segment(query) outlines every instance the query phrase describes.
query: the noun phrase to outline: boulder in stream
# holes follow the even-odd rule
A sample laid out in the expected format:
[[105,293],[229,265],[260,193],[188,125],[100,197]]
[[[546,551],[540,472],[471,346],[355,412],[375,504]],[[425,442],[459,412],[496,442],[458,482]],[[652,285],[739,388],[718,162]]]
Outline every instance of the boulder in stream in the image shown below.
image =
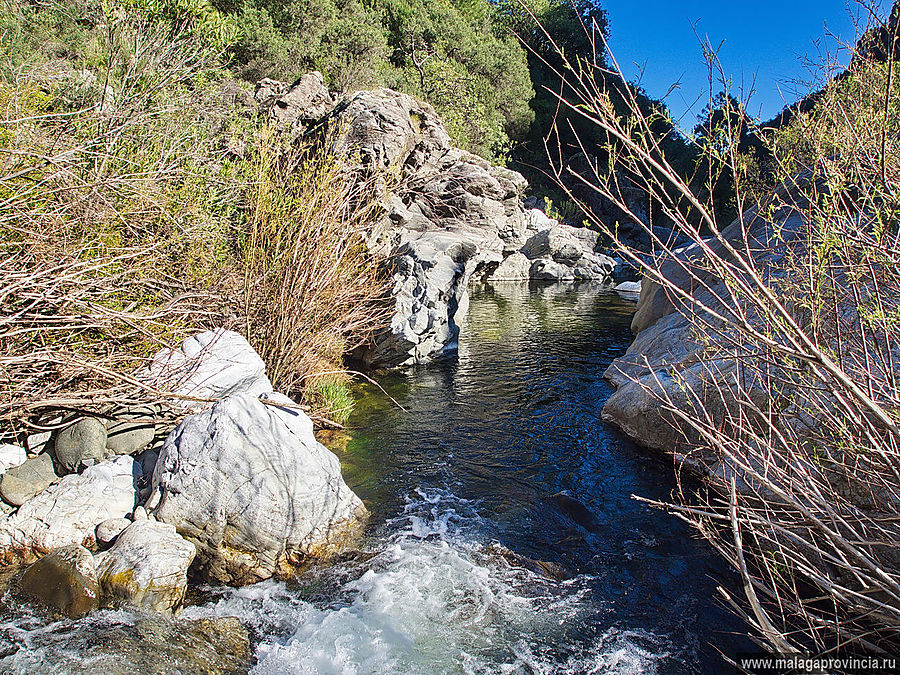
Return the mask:
[[27,596],[54,610],[58,611],[71,618],[76,618],[97,608],[99,603],[99,587],[94,559],[90,551],[77,543],[58,548],[41,558],[26,569],[19,580],[19,589]]
[[238,585],[255,582],[290,569],[306,557],[322,557],[338,550],[358,528],[367,512],[361,501],[342,480],[338,458],[315,440],[312,421],[286,397],[270,393],[264,402],[247,392],[223,399],[204,412],[187,417],[166,440],[152,478],[153,493],[147,504],[159,521],[173,524],[181,535],[198,546],[198,571],[209,581]]

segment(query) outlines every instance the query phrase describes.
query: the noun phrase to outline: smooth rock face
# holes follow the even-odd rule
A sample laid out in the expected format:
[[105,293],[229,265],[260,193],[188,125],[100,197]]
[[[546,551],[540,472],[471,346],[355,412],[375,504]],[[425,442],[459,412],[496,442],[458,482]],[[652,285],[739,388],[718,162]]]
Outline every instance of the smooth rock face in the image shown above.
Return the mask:
[[88,417],[82,419],[60,431],[57,435],[54,446],[54,454],[58,465],[63,472],[72,473],[86,466],[92,465],[106,458],[107,454],[107,430],[103,423],[95,418]]
[[[675,453],[688,465],[702,472],[719,473],[723,468],[712,464],[718,460],[701,456],[694,446],[694,432],[665,411],[660,400],[668,400],[680,410],[692,413],[698,400],[714,419],[722,419],[737,397],[750,398],[765,410],[770,392],[753,381],[737,383],[734,359],[719,359],[699,340],[694,322],[686,318],[699,311],[648,279],[643,279],[636,312],[630,325],[637,336],[623,357],[615,359],[603,375],[618,388],[605,403],[602,413],[604,419],[615,424],[642,445]],[[799,210],[788,195],[783,204],[772,216],[777,228],[769,224],[769,214],[762,218],[752,209],[722,231],[722,237],[740,247],[746,234],[760,274],[769,274],[790,250],[798,254],[805,225]],[[666,261],[661,270],[668,279],[709,307],[720,306],[716,296],[728,297],[724,283],[709,270],[695,262],[701,254],[697,245],[678,250],[678,261]],[[684,267],[692,268],[709,288],[691,280]],[[714,250],[723,251],[725,245],[715,239],[707,243]],[[711,315],[701,320],[717,323]],[[786,420],[791,411],[782,411]]]
[[175,526],[150,520],[143,520],[132,523],[119,534],[114,545],[107,551],[96,555],[96,563],[100,585],[104,594],[104,602],[110,604],[125,604],[156,611],[169,611],[182,606],[187,585],[187,571],[196,554],[196,547],[177,534]]
[[74,544],[56,549],[43,557],[26,569],[19,581],[19,588],[26,595],[35,600],[72,618],[78,617],[97,608],[99,603],[99,587],[94,558],[90,552],[82,546]]
[[24,463],[27,459],[26,450],[19,446],[8,444],[0,444],[0,473],[6,472],[9,469]]
[[[249,394],[238,394],[220,401],[204,412],[187,417],[167,439],[153,475],[153,493],[148,503],[158,521],[174,524],[180,534],[197,545],[200,570],[208,580],[233,584],[251,583],[288,569],[303,557],[325,555],[337,549],[359,525],[367,510],[342,480],[338,458],[315,440],[310,419],[300,411],[266,404]],[[267,400],[284,405],[294,405],[286,397],[270,393]]]
[[118,411],[115,415],[116,419],[108,423],[106,446],[111,453],[119,455],[133,455],[147,447],[153,440],[156,432],[155,424],[152,420],[157,416],[157,411],[150,406],[139,406],[130,409]]
[[56,548],[72,544],[93,545],[96,525],[108,519],[124,517],[134,511],[137,495],[134,484],[139,468],[132,458],[123,456],[89,467],[83,474],[66,476],[22,505],[17,512],[0,525],[0,559],[11,560],[15,559],[28,560]]
[[8,469],[0,479],[0,495],[6,503],[16,506],[20,506],[53,484],[58,478],[54,470],[52,457],[46,453],[28,459],[21,464]]
[[161,350],[153,359],[148,368],[138,374],[138,378],[157,388],[185,398],[180,404],[186,409],[195,410],[205,407],[212,401],[235,393],[244,392],[257,395],[273,390],[265,372],[265,364],[246,339],[237,333],[220,329],[200,333],[185,340],[179,348]]

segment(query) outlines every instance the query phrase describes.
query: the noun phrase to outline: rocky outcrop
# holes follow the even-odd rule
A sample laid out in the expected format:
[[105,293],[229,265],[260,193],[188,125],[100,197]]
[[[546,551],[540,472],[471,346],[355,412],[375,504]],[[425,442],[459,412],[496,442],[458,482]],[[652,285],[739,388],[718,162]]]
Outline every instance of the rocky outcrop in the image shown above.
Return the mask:
[[200,333],[187,339],[176,349],[164,349],[155,355],[148,367],[137,375],[138,379],[159,390],[180,399],[180,405],[187,410],[197,410],[220,398],[237,393],[261,394],[272,390],[272,386],[265,372],[265,364],[245,338],[234,332],[221,329],[216,329]]
[[[522,175],[452,146],[449,135],[431,106],[389,89],[358,92],[335,103],[325,116],[320,115],[331,99],[320,78],[313,72],[290,87],[267,80],[259,83],[256,95],[263,112],[302,135],[330,123],[341,132],[333,146],[352,168],[364,175],[378,174],[383,187],[384,217],[367,235],[369,249],[384,261],[393,279],[392,292],[394,311],[390,326],[378,335],[370,348],[357,351],[356,356],[375,365],[397,366],[423,363],[455,350],[468,301],[469,281],[539,279],[552,281],[611,278],[611,259],[595,254],[589,237],[581,240],[577,230],[525,210],[522,199],[527,185]],[[534,242],[527,252],[523,247],[544,227],[552,230],[557,249]]]
[[12,515],[0,524],[0,558],[7,560],[31,560],[56,548],[73,544],[93,545],[96,525],[106,520],[131,514],[137,502],[135,480],[139,475],[139,467],[132,458],[123,456],[88,468],[80,475],[73,474],[65,477],[27,501]]
[[[740,396],[759,401],[763,410],[771,393],[753,379],[737,382],[734,358],[719,358],[697,329],[698,319],[705,325],[721,327],[721,321],[708,314],[699,315],[700,306],[680,299],[649,279],[641,281],[640,297],[631,327],[636,336],[625,355],[613,361],[604,375],[617,389],[605,403],[602,413],[604,419],[615,424],[643,446],[675,453],[688,466],[703,472],[718,472],[715,458],[700,456],[695,449],[695,432],[664,411],[663,400],[685,412],[694,411],[698,405],[707,410],[713,419],[723,419],[728,407]],[[780,262],[787,256],[796,254],[802,244],[805,225],[797,206],[787,195],[780,195],[781,207],[764,217],[751,210],[722,231],[723,238],[740,250],[746,237],[758,270],[764,279],[777,274]],[[660,268],[660,273],[704,306],[724,311],[720,298],[730,297],[725,283],[703,264],[703,255],[697,244],[680,250],[676,258],[667,260]],[[724,245],[717,239],[706,242],[713,251],[726,256]]]
[[198,547],[198,571],[211,581],[238,585],[254,582],[284,571],[307,556],[324,556],[337,549],[358,527],[367,510],[341,478],[339,459],[314,439],[312,421],[286,397],[270,393],[263,401],[248,392],[226,397],[205,411],[188,417],[166,440],[152,478],[153,492],[147,504],[159,521],[173,524],[179,533]]
[[132,523],[117,536],[115,543],[109,550],[95,556],[97,572],[105,603],[115,605],[123,604],[149,610],[166,612],[179,608],[183,603],[186,590],[188,569],[196,554],[196,546],[178,535],[175,526],[151,520],[140,520]]

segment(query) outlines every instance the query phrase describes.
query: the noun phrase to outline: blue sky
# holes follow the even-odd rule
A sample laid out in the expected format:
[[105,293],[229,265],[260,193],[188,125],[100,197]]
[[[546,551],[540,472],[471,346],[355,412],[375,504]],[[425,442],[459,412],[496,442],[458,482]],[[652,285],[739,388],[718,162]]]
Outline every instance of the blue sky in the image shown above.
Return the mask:
[[860,11],[856,4],[838,0],[794,0],[743,2],[684,0],[604,0],[600,3],[607,11],[611,30],[610,48],[628,79],[635,79],[643,69],[642,85],[653,98],[663,97],[674,82],[681,80],[681,86],[666,99],[674,118],[685,116],[681,124],[685,128],[692,127],[707,101],[709,89],[707,69],[702,59],[697,36],[707,37],[715,47],[724,40],[719,56],[736,90],[749,87],[755,81],[756,94],[752,97],[749,112],[765,121],[779,112],[785,104],[794,102],[809,88],[796,81],[811,82],[816,76],[804,63],[804,59],[818,61],[830,53],[846,64],[848,55],[833,38],[826,37],[826,30],[852,43],[855,35],[854,18]]

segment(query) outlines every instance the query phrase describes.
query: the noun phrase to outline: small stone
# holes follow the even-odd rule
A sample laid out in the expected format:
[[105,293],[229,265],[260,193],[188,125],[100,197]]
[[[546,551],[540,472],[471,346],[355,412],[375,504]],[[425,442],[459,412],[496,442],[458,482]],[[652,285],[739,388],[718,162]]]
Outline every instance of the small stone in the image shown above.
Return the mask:
[[99,596],[99,587],[94,559],[90,551],[79,545],[71,545],[56,549],[39,560],[26,569],[19,582],[19,587],[23,593],[49,607],[61,612],[72,619],[98,608]]
[[111,544],[121,532],[131,525],[131,521],[125,518],[112,518],[104,521],[97,525],[95,533],[97,543],[104,546]]
[[27,435],[25,444],[28,453],[33,455],[42,453],[50,441],[52,436],[52,431],[45,431]]
[[0,479],[0,497],[9,504],[16,506],[20,506],[55,482],[58,477],[54,470],[52,457],[46,453],[28,459],[23,463],[7,470]]
[[19,446],[8,444],[2,444],[0,447],[0,473],[4,472],[8,469],[22,464],[26,461],[27,457],[25,449]]
[[144,521],[149,520],[149,514],[144,506],[139,506],[134,509],[133,517],[134,521]]
[[106,458],[107,430],[101,421],[95,418],[83,418],[74,424],[60,431],[55,442],[55,457],[60,468],[69,473],[77,472],[81,468],[92,465]]

